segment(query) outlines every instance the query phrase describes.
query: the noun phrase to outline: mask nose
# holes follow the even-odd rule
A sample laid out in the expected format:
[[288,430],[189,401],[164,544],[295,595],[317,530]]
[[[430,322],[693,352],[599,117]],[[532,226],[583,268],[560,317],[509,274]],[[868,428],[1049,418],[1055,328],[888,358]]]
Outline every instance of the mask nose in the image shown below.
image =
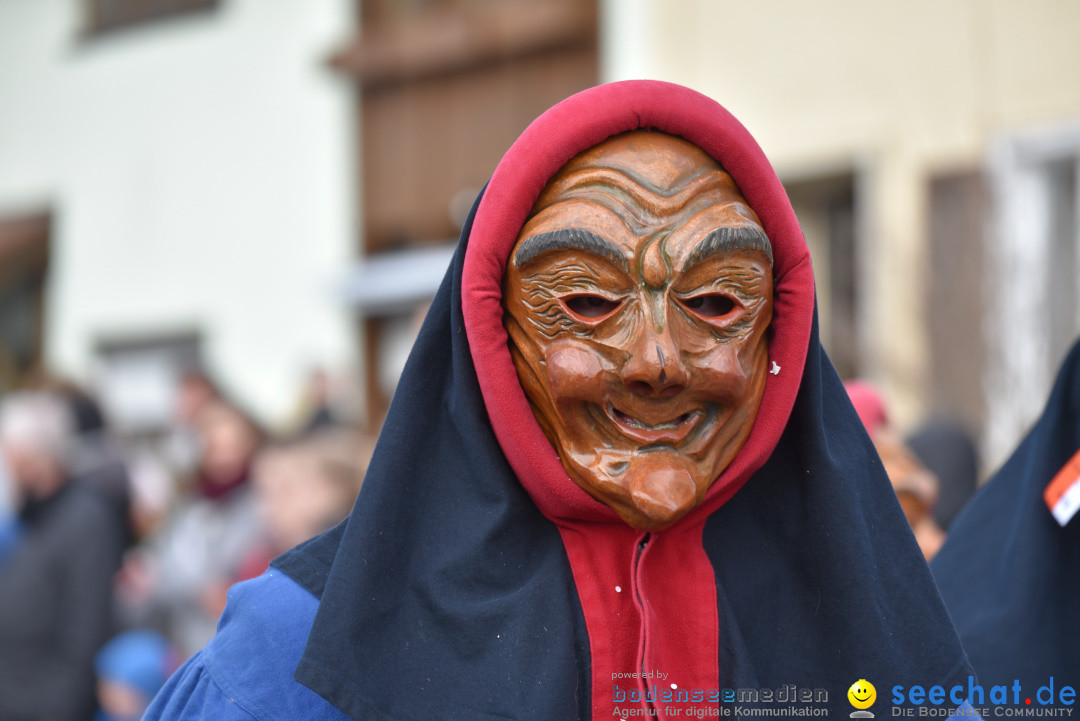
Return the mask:
[[629,357],[620,371],[621,380],[628,389],[637,396],[665,398],[675,396],[684,390],[688,382],[687,372],[681,360],[679,349],[668,327],[658,332],[652,322],[646,321],[644,330],[631,349]]

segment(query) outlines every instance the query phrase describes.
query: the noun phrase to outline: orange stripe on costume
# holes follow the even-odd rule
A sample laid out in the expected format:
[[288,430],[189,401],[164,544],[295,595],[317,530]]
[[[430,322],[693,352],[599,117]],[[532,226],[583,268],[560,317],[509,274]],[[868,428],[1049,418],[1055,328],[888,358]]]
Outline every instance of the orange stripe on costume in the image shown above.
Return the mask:
[[1064,527],[1080,509],[1080,451],[1078,451],[1055,476],[1045,490],[1043,496],[1048,507],[1060,525]]

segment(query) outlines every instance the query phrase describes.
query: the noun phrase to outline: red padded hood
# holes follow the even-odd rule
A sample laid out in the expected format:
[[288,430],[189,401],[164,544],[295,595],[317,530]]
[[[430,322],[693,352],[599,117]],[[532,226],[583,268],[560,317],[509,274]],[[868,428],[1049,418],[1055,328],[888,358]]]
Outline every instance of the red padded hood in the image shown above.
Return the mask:
[[814,285],[808,250],[784,190],[767,158],[745,128],[718,103],[685,87],[658,81],[626,81],[590,88],[558,104],[536,119],[507,152],[493,174],[477,212],[465,262],[463,310],[476,370],[492,424],[507,456],[523,484],[549,519],[617,520],[615,513],[570,482],[553,449],[533,417],[507,348],[507,335],[502,325],[501,285],[510,252],[534,202],[550,177],[575,155],[616,134],[637,129],[656,129],[688,139],[709,153],[730,173],[761,221],[773,247],[775,284],[774,318],[771,325],[770,360],[782,367],[779,374],[769,376],[755,427],[742,452],[710,489],[706,503],[682,522],[692,523],[719,507],[770,455],[791,412],[807,351],[814,305]]

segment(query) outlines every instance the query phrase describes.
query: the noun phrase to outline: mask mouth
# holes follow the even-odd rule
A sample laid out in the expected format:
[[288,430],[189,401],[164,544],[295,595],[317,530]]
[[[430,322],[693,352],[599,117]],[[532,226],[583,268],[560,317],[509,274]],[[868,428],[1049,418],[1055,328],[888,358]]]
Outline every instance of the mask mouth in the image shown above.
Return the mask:
[[684,440],[697,425],[699,420],[706,414],[700,410],[692,410],[656,423],[649,423],[617,408],[609,402],[605,407],[605,414],[618,431],[629,438],[644,444],[661,443],[677,444]]

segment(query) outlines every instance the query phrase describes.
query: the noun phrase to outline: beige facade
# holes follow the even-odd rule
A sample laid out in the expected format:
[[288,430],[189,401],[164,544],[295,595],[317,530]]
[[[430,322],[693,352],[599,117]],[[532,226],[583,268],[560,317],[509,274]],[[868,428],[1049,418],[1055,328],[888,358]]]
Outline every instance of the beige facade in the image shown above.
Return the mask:
[[[983,342],[949,349],[960,365],[978,369],[983,399],[960,410],[993,445],[983,453],[991,464],[1001,459],[1040,406],[1065,343],[1028,338],[1041,351],[1014,393],[1020,400],[1008,408],[994,402],[995,384],[1026,369],[984,355],[1009,348],[995,337],[994,313],[1006,312],[993,297],[1003,292],[1026,294],[1036,307],[1076,296],[1076,194],[1063,199],[1073,224],[1064,229],[1073,259],[1062,289],[1032,289],[1008,272],[993,271],[1003,212],[1008,215],[1013,171],[994,158],[1011,155],[1008,148],[1051,136],[1075,192],[1076,163],[1074,124],[1080,117],[1080,3],[1061,1],[958,0],[870,3],[843,0],[740,2],[705,0],[607,0],[601,22],[602,76],[607,80],[645,76],[686,84],[715,98],[740,118],[757,138],[789,187],[846,176],[854,198],[855,276],[854,331],[858,372],[883,387],[897,422],[909,426],[941,405],[934,396],[936,367],[930,283],[938,263],[930,241],[935,180],[966,173],[987,187],[989,201],[980,209],[986,225],[978,228],[985,253],[982,263],[982,313],[967,319]],[[829,263],[819,207],[793,190],[793,200],[815,254],[824,339],[830,336]],[[1072,313],[1071,336],[1080,330]]]

